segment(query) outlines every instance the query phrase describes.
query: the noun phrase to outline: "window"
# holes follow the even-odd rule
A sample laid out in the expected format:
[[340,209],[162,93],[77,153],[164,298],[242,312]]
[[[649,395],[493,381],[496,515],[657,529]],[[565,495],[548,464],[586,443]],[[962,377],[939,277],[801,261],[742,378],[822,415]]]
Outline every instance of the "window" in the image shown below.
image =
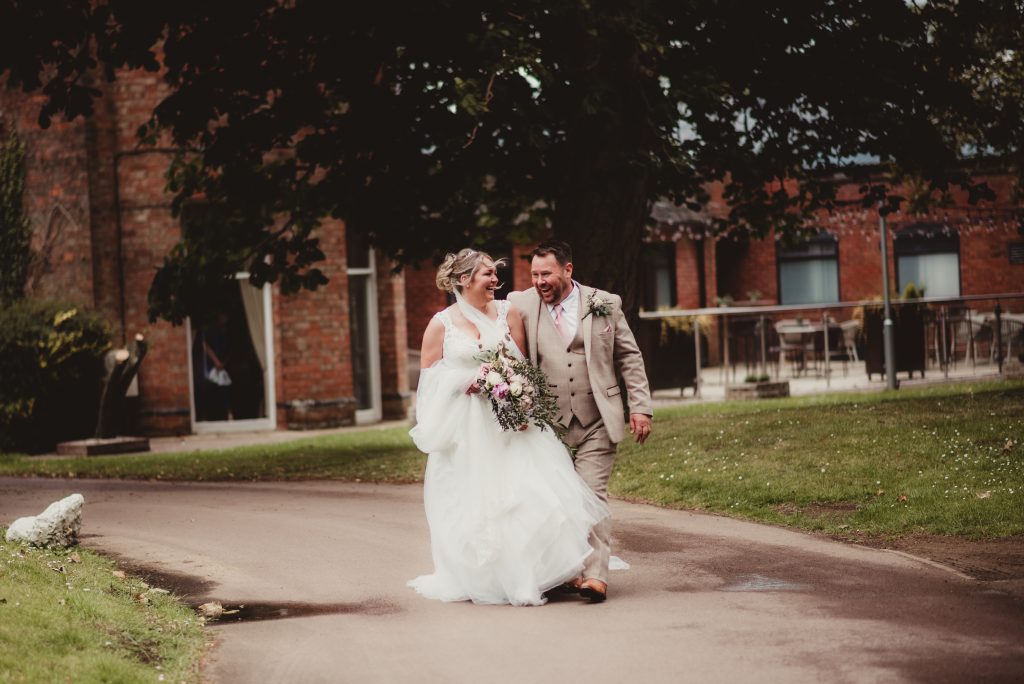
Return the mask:
[[651,243],[642,245],[640,263],[643,309],[652,311],[660,309],[675,307],[677,302],[676,293],[676,274],[675,243]]
[[362,234],[346,229],[347,274],[348,279],[350,348],[353,380],[353,389],[357,405],[355,420],[359,423],[380,421],[382,411],[377,296],[376,261],[374,252]]
[[912,283],[930,297],[958,297],[960,293],[959,252],[959,234],[939,224],[912,224],[894,233],[894,249],[898,287],[901,293]]
[[780,304],[813,304],[839,302],[838,247],[836,238],[829,233],[823,232],[816,236],[793,245],[777,244],[776,253],[778,269],[779,293]]

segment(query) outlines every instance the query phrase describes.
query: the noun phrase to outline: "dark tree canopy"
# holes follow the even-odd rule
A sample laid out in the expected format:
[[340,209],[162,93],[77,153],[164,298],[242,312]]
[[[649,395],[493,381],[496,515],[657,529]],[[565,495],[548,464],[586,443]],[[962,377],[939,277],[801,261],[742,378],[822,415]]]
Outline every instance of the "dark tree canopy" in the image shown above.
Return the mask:
[[[716,0],[637,0],[629,3],[546,0],[337,3],[296,0],[285,1],[137,3],[130,0],[6,0],[0,9],[0,67],[10,86],[45,92],[49,98],[39,117],[89,115],[97,91],[89,84],[122,68],[163,69],[170,91],[140,135],[147,140],[166,133],[181,151],[168,175],[179,212],[199,194],[231,220],[185,222],[185,236],[158,274],[151,295],[151,314],[177,322],[201,304],[199,284],[246,267],[256,283],[279,279],[285,291],[322,284],[315,228],[326,215],[335,217],[404,264],[458,246],[537,237],[548,229],[573,244],[581,277],[633,299],[636,259],[652,202],[663,197],[700,211],[710,182],[722,181],[731,212],[714,230],[798,230],[813,213],[834,205],[836,177],[858,180],[863,159],[874,159],[896,178],[911,176],[936,193],[960,185],[979,198],[987,193],[970,178],[982,158],[997,156],[1006,169],[1021,171],[1024,5],[1018,0],[806,0],[774,4]],[[897,202],[888,185],[864,180],[864,202]]]

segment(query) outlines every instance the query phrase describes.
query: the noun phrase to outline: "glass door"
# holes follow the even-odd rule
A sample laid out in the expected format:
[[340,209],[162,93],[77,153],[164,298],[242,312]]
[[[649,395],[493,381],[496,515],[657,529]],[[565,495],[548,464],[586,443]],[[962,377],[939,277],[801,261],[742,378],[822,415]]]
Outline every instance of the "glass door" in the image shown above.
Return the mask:
[[210,295],[216,297],[216,305],[204,321],[195,323],[190,319],[186,324],[189,346],[190,405],[193,431],[198,432],[214,432],[271,429],[276,427],[273,344],[270,287],[254,288],[248,283],[248,273],[240,273],[219,292]]

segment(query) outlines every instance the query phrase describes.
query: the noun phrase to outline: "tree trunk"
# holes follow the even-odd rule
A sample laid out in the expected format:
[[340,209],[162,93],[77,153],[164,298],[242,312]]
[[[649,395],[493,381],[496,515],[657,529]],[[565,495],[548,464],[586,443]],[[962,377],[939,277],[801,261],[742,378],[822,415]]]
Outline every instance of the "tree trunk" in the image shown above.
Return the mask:
[[588,33],[582,26],[573,47],[570,81],[577,114],[568,124],[566,139],[554,166],[556,184],[554,226],[555,236],[568,242],[574,250],[574,274],[579,281],[620,295],[630,321],[634,322],[639,303],[637,264],[649,209],[649,152],[653,133],[646,89],[652,76],[650,71],[641,69],[636,39],[630,34],[614,31],[623,21]]
[[574,277],[582,283],[603,289],[622,296],[624,309],[631,318],[636,313],[639,303],[637,264],[648,208],[646,179],[604,169],[584,162],[579,168],[588,170],[578,174],[571,186],[557,201],[554,227],[556,236],[572,245],[574,256]]

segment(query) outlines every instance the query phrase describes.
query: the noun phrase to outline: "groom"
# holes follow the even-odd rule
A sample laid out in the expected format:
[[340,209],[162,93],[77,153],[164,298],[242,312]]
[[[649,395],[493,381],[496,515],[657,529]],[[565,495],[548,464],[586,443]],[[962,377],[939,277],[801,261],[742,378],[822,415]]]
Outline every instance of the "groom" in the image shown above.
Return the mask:
[[[545,371],[557,400],[561,424],[569,426],[565,441],[575,452],[574,461],[577,472],[602,501],[607,501],[607,485],[612,470],[617,444],[625,435],[619,376],[625,381],[630,415],[629,428],[636,441],[642,444],[650,434],[652,413],[650,395],[642,356],[622,311],[620,297],[572,281],[572,253],[568,244],[557,240],[541,242],[531,255],[531,275],[534,289],[510,293],[508,298],[521,314],[526,327],[530,360]],[[586,598],[596,603],[606,599],[610,553],[610,521],[606,519],[593,528],[589,541],[594,551],[586,558],[582,580],[573,585]]]

